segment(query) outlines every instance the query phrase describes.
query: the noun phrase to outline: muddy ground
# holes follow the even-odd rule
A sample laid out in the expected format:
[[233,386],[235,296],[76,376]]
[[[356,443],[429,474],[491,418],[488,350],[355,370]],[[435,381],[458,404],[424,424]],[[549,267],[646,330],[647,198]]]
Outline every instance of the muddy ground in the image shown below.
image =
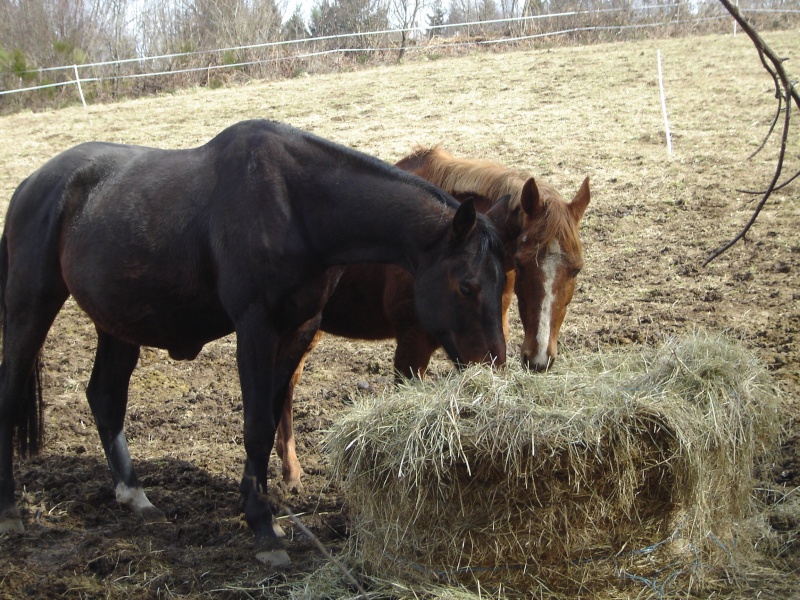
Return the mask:
[[[7,154],[0,158],[0,197],[5,204],[20,180],[55,153],[81,141],[100,139],[169,147],[194,147],[239,118],[274,117],[394,162],[418,144],[444,142],[455,154],[491,158],[549,180],[570,199],[585,175],[591,176],[593,199],[582,225],[586,262],[562,335],[562,347],[571,352],[589,352],[612,347],[654,343],[697,327],[724,332],[754,350],[769,367],[785,396],[785,434],[777,460],[759,466],[757,496],[791,507],[800,487],[800,212],[797,181],[774,196],[746,240],[705,268],[700,265],[711,250],[734,235],[749,217],[755,201],[735,189],[763,189],[771,177],[778,145],[773,142],[753,160],[745,160],[767,131],[775,106],[771,85],[749,41],[741,35],[638,42],[580,48],[518,50],[504,54],[481,51],[462,59],[421,61],[369,71],[263,83],[222,90],[198,90],[147,100],[2,117],[0,127]],[[144,527],[117,505],[84,392],[91,370],[95,339],[92,324],[70,300],[56,321],[43,352],[47,432],[42,455],[14,463],[19,502],[27,529],[23,535],[0,535],[0,598],[276,597],[289,595],[290,586],[323,562],[312,542],[284,518],[294,568],[275,575],[253,559],[251,535],[239,511],[237,488],[243,462],[241,408],[232,337],[213,342],[192,362],[174,362],[162,350],[144,349],[132,381],[126,432],[138,471],[152,502],[166,512],[170,523]],[[305,489],[297,495],[282,489],[272,461],[275,500],[289,505],[328,548],[338,550],[347,536],[343,500],[326,467],[321,434],[358,394],[380,393],[391,382],[392,342],[370,343],[326,337],[310,358],[296,398],[298,452],[305,471]],[[800,512],[787,508],[771,521],[782,542],[763,556],[771,565],[790,571],[796,565]],[[662,50],[675,154],[667,156],[656,74],[656,49]],[[797,30],[767,36],[782,54],[797,57]],[[789,142],[787,173],[799,169],[797,124]],[[521,330],[515,314],[508,357],[517,361]],[[433,378],[451,369],[442,355],[435,356]]]

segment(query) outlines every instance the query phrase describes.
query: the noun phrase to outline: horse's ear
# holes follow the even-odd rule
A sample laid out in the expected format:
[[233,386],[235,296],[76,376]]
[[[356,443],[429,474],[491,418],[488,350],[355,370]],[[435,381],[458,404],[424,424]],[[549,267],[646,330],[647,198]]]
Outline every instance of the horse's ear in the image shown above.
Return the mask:
[[509,218],[509,205],[511,197],[510,194],[506,194],[496,201],[485,214],[500,232],[504,231],[507,225]]
[[535,180],[531,177],[524,183],[520,196],[520,205],[529,218],[535,218],[540,215],[543,208],[543,206]]
[[473,199],[469,198],[460,204],[453,219],[452,226],[454,236],[457,241],[464,241],[474,228],[477,221],[477,217]]
[[586,177],[576,195],[569,205],[569,208],[574,220],[576,223],[580,221],[590,201],[590,196],[589,177]]

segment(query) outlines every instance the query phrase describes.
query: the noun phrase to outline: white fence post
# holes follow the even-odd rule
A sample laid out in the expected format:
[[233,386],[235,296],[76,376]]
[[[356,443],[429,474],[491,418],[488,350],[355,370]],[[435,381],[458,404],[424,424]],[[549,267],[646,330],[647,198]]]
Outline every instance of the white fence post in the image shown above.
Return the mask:
[[667,146],[668,154],[672,157],[672,150],[671,133],[668,120],[664,87],[663,82],[661,59],[661,53],[659,48],[657,51],[658,75],[661,100],[662,113],[664,122]]
[[81,83],[77,67],[77,65],[73,65],[75,75],[75,79],[78,89],[81,100],[84,108],[87,106],[82,89]]

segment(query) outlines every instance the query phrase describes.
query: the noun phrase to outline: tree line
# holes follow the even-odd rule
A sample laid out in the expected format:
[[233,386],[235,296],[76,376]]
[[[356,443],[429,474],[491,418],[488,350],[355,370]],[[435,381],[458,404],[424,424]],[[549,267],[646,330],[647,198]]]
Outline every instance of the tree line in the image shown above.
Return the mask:
[[[186,85],[221,85],[238,78],[293,76],[299,73],[402,58],[407,49],[439,40],[438,52],[454,39],[471,41],[485,37],[523,37],[557,31],[574,30],[568,37],[582,41],[620,38],[620,28],[648,20],[667,24],[666,35],[697,29],[703,15],[724,14],[717,0],[657,4],[658,0],[314,0],[307,17],[299,8],[289,13],[283,0],[0,0],[0,91],[68,81],[75,73],[55,67],[108,63],[80,71],[80,78],[99,80],[85,90],[90,99],[105,99],[125,95],[138,95]],[[30,93],[0,95],[0,111],[77,101],[73,85]],[[759,13],[759,28],[785,27],[798,22],[798,15],[779,13]],[[747,0],[741,8],[799,9],[800,0]],[[570,12],[582,13],[555,18],[494,22],[502,19]],[[139,77],[147,73],[173,73],[157,77]],[[164,57],[154,60],[132,60],[144,57]],[[396,31],[377,35],[373,31]],[[651,3],[650,10],[640,10]]]

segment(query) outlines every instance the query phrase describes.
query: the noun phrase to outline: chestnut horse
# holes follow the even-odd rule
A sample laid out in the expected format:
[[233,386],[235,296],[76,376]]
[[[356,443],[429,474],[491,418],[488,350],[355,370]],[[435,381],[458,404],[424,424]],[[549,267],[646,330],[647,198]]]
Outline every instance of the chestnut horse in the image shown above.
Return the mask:
[[172,150],[93,142],[60,153],[22,182],[11,199],[0,244],[0,305],[4,333],[0,369],[0,532],[23,530],[22,517],[15,503],[12,459],[15,445],[22,455],[39,451],[42,420],[38,356],[56,315],[71,294],[96,326],[98,341],[93,371],[86,391],[111,473],[117,500],[147,522],[162,521],[165,515],[148,501],[134,470],[123,429],[130,381],[142,344],[165,349],[176,359],[194,359],[206,343],[235,331],[237,343],[237,365],[243,400],[245,464],[241,485],[245,518],[254,533],[259,558],[274,565],[290,562],[274,527],[272,510],[266,498],[268,461],[291,378],[310,342],[308,323],[319,324],[320,312],[346,263],[392,262],[416,274],[415,304],[420,322],[434,334],[454,362],[505,362],[500,300],[505,283],[501,243],[493,226],[468,203],[461,204],[428,182],[359,152],[278,123],[258,120],[234,124],[198,149]]
[[[504,334],[508,338],[508,309],[515,292],[524,331],[520,360],[530,369],[545,371],[556,357],[559,332],[575,289],[577,275],[583,266],[582,244],[579,235],[579,224],[590,200],[589,179],[585,179],[572,201],[568,203],[552,186],[523,172],[508,169],[492,161],[456,158],[440,146],[420,149],[396,164],[403,169],[423,177],[459,199],[476,198],[476,208],[488,215],[500,232],[504,247],[507,282],[502,301]],[[323,311],[321,330],[335,335],[368,340],[397,338],[394,362],[396,373],[405,377],[423,375],[432,354],[439,346],[434,335],[427,331],[416,315],[413,298],[414,282],[413,275],[393,265],[355,265],[347,267]],[[294,490],[300,487],[301,468],[297,459],[293,434],[292,392],[302,373],[304,358],[291,382],[275,446],[281,458],[284,481]],[[309,351],[318,343],[318,333]]]

